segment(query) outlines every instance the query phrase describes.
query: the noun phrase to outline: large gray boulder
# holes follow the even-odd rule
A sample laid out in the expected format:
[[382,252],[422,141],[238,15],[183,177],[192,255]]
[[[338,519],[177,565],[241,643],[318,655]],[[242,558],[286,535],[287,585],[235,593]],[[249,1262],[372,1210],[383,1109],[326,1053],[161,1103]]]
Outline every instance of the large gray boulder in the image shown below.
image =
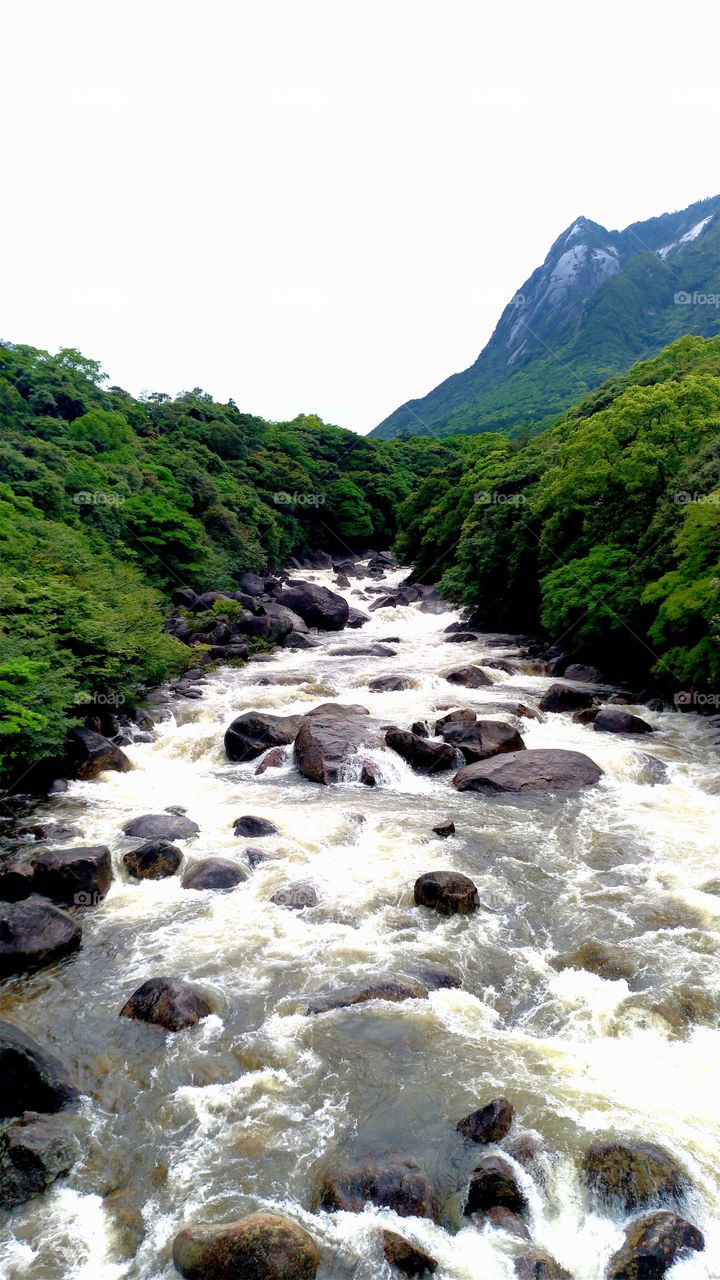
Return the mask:
[[348,624],[349,606],[343,597],[325,587],[317,586],[308,582],[298,581],[285,589],[279,597],[279,602],[300,616],[308,626],[322,630],[335,631],[341,630]]
[[541,711],[558,713],[572,711],[592,706],[593,696],[592,691],[585,689],[579,689],[558,682],[551,685],[542,698],[540,704]]
[[277,1214],[259,1212],[223,1226],[194,1224],[184,1228],[175,1238],[173,1246],[173,1262],[178,1272],[188,1280],[314,1280],[320,1263],[320,1253],[311,1236],[300,1226]]
[[610,1260],[607,1274],[608,1280],[660,1280],[676,1261],[690,1252],[704,1250],[705,1244],[703,1235],[698,1228],[672,1211],[660,1211],[643,1217],[633,1222],[627,1227],[624,1243]]
[[326,785],[338,782],[350,757],[366,748],[384,747],[384,738],[380,727],[367,716],[352,714],[313,713],[303,719],[295,741],[294,752],[296,763],[301,773],[309,780]]
[[518,730],[506,722],[489,719],[478,719],[473,724],[450,722],[443,727],[442,734],[445,742],[459,749],[468,764],[487,759],[497,755],[525,750],[525,744]]
[[55,1112],[79,1099],[79,1093],[72,1082],[67,1068],[59,1058],[46,1050],[26,1032],[8,1022],[0,1022],[0,1076],[3,1086],[0,1092],[0,1118],[19,1116],[26,1112]]
[[95,905],[106,896],[112,881],[112,867],[109,847],[100,845],[88,847],[83,846],[46,851],[34,859],[34,880],[33,887],[36,892],[62,905],[73,905],[80,906]]
[[386,731],[385,740],[387,745],[409,763],[414,770],[423,773],[434,773],[457,768],[460,757],[456,748],[444,742],[433,741],[420,735],[393,726]]
[[127,835],[145,840],[162,840],[188,839],[198,834],[200,829],[198,825],[183,814],[167,812],[159,814],[146,814],[130,820],[123,828],[123,832]]
[[580,752],[555,749],[530,749],[497,756],[465,767],[453,779],[453,785],[460,791],[470,790],[486,792],[527,793],[576,790],[598,783],[603,771],[588,757]]
[[211,1006],[202,994],[189,983],[169,977],[158,977],[146,981],[133,993],[120,1012],[121,1017],[140,1020],[159,1026],[168,1031],[175,1032],[192,1026],[212,1012]]
[[17,1207],[43,1191],[59,1177],[69,1172],[78,1155],[78,1144],[60,1117],[27,1112],[23,1116],[0,1129],[0,1208],[9,1209]]
[[473,880],[459,872],[440,870],[422,874],[416,881],[414,887],[414,898],[416,905],[430,907],[440,914],[447,915],[459,914],[468,915],[476,911],[479,905],[478,892]]
[[654,732],[652,726],[640,717],[614,706],[602,706],[593,722],[593,727],[596,732],[623,734],[646,734]]
[[13,903],[0,903],[0,977],[32,970],[52,963],[65,957],[80,946],[82,933],[80,923],[66,912],[42,898],[34,895],[25,900]]
[[68,738],[68,754],[75,777],[84,780],[92,780],[104,771],[129,771],[132,767],[129,759],[119,747],[100,734],[88,728],[76,727],[70,731]]
[[182,880],[182,888],[199,891],[205,890],[224,891],[230,891],[249,878],[245,869],[230,860],[217,857],[210,857],[193,864],[186,872]]
[[648,1207],[659,1200],[678,1200],[688,1188],[688,1176],[673,1156],[654,1143],[633,1140],[603,1139],[593,1142],[585,1154],[582,1165],[584,1178],[592,1197],[597,1201],[610,1203],[626,1212],[638,1208]]
[[262,754],[270,747],[286,746],[294,740],[300,727],[303,717],[299,715],[281,716],[252,711],[244,713],[233,720],[225,733],[224,741],[226,753],[229,759],[240,762],[251,760]]
[[454,669],[444,673],[444,677],[449,683],[470,688],[476,688],[488,686],[493,683],[492,678],[478,666],[473,665]]
[[168,840],[158,840],[144,843],[134,850],[125,854],[123,858],[123,863],[128,875],[140,880],[157,880],[175,875],[181,864],[183,856],[181,851]]

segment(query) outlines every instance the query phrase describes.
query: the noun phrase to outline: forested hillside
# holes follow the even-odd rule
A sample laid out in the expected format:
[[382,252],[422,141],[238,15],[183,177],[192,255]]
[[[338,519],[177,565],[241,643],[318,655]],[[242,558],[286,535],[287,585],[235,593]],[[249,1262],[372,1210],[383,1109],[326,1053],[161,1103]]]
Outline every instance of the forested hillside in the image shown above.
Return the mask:
[[455,461],[426,479],[400,509],[398,548],[425,580],[438,581],[442,594],[478,609],[488,627],[526,630],[540,627],[572,657],[590,659],[608,671],[637,680],[651,674],[667,689],[717,689],[720,678],[720,340],[685,337],[623,377],[605,383],[544,433],[521,446],[493,433],[460,441]]
[[98,364],[69,349],[53,355],[23,345],[0,345],[0,753],[6,770],[58,749],[68,728],[97,696],[131,699],[139,689],[168,677],[188,663],[188,650],[162,631],[171,591],[182,584],[203,590],[235,587],[240,572],[278,566],[313,547],[339,551],[393,542],[397,506],[412,492],[417,480],[451,455],[452,446],[424,440],[413,447],[370,441],[303,415],[290,423],[272,423],[240,412],[233,403],[217,404],[199,388],[172,398],[157,393],[138,400],[118,387],[108,387]]

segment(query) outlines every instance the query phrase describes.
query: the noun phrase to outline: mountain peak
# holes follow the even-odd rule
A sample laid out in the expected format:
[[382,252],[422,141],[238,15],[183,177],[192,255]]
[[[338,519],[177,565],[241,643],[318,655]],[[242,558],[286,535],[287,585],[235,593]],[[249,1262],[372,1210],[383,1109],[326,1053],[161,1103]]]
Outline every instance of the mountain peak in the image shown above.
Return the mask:
[[619,230],[611,230],[581,214],[555,240],[545,259],[508,302],[486,347],[470,368],[447,379],[425,397],[400,407],[371,433],[389,439],[404,431],[442,435],[498,430],[540,429],[579,397],[613,374],[625,372],[637,360],[648,358],[685,333],[713,336],[720,328],[720,308],[691,303],[693,298],[720,297],[720,195]]

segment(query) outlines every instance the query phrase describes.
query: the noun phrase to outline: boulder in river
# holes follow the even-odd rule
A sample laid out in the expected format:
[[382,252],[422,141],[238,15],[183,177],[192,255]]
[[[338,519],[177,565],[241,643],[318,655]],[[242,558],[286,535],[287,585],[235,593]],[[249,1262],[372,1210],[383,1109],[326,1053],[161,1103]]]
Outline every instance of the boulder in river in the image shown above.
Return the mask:
[[408,676],[394,675],[387,675],[385,676],[377,677],[370,681],[367,687],[371,692],[392,692],[401,691],[412,688],[412,681]]
[[433,1192],[428,1177],[417,1162],[405,1154],[394,1153],[344,1166],[325,1175],[320,1190],[320,1208],[328,1212],[343,1211],[361,1213],[367,1203],[390,1209],[402,1217],[433,1217]]
[[244,868],[229,860],[217,857],[208,857],[192,865],[186,872],[182,881],[182,888],[193,890],[213,890],[224,891],[231,890],[247,879],[247,874]]
[[597,716],[599,708],[595,706],[580,708],[572,713],[572,722],[584,725],[592,724]]
[[477,1215],[477,1220],[480,1227],[488,1226],[496,1230],[502,1230],[518,1238],[529,1241],[531,1237],[528,1227],[519,1215],[501,1206],[493,1206],[493,1207]]
[[474,725],[478,716],[474,710],[466,708],[460,708],[448,712],[436,720],[434,730],[436,735],[443,736],[445,729],[451,726],[466,726]]
[[226,753],[229,759],[235,761],[249,761],[261,755],[269,748],[289,745],[295,738],[302,722],[302,715],[278,716],[255,711],[242,714],[233,721],[225,732],[224,741]]
[[26,1032],[7,1022],[0,1022],[0,1075],[3,1085],[0,1095],[0,1120],[22,1115],[26,1111],[49,1113],[55,1112],[79,1100],[79,1092],[71,1081],[67,1068],[59,1058],[46,1050]]
[[186,1227],[176,1236],[173,1245],[173,1262],[178,1272],[188,1280],[314,1280],[320,1263],[320,1253],[313,1239],[303,1228],[284,1217],[273,1213],[259,1212],[222,1226],[194,1224]]
[[157,880],[170,877],[178,871],[183,857],[181,850],[167,840],[147,841],[123,856],[123,864],[129,876],[141,880]]
[[10,860],[0,864],[0,902],[17,902],[27,898],[33,890],[34,869],[30,863],[16,860]]
[[255,768],[254,772],[257,777],[264,774],[268,769],[282,767],[286,762],[286,757],[285,748],[278,746],[269,749]]
[[615,706],[611,707],[603,706],[599,710],[593,722],[593,727],[596,732],[623,734],[645,734],[654,732],[652,726],[640,717]]
[[426,773],[434,773],[456,768],[459,760],[457,748],[444,742],[433,741],[397,727],[392,727],[386,731],[385,740],[386,744],[404,759],[415,771]]
[[468,915],[476,911],[479,905],[478,889],[470,878],[458,872],[440,870],[422,874],[416,881],[414,888],[414,898],[416,905],[430,907],[440,914],[447,915],[459,914]]
[[282,621],[290,624],[294,632],[304,634],[308,633],[308,628],[307,624],[301,616],[285,605],[275,601],[270,602],[266,601],[262,607],[264,611],[264,615],[270,618]]
[[84,727],[76,727],[70,731],[68,738],[68,754],[75,776],[81,780],[92,780],[104,771],[129,771],[132,767],[129,759],[120,748],[98,732]]
[[383,1230],[383,1249],[385,1260],[405,1275],[412,1277],[435,1273],[439,1264],[435,1259],[410,1243],[401,1236],[389,1230]]
[[78,1155],[78,1147],[64,1120],[57,1116],[40,1115],[34,1112],[25,1112],[22,1116],[0,1129],[0,1208],[13,1209],[45,1190],[59,1177],[69,1172]]
[[456,1125],[457,1131],[467,1140],[483,1144],[499,1142],[507,1135],[512,1125],[514,1114],[513,1107],[507,1099],[500,1096],[468,1115]]
[[661,1147],[651,1142],[614,1139],[597,1140],[588,1149],[583,1159],[583,1175],[590,1192],[594,1199],[626,1211],[646,1207],[659,1200],[678,1200],[688,1188],[687,1175],[675,1159]]
[[574,663],[567,666],[563,673],[564,678],[571,681],[589,683],[602,683],[602,677],[600,671],[595,666],[579,663]]
[[493,682],[490,676],[478,666],[473,665],[455,669],[444,673],[444,677],[449,683],[471,688],[477,688],[491,685]]
[[71,915],[40,897],[33,895],[25,900],[13,903],[0,903],[0,977],[31,970],[50,964],[66,956],[80,946],[82,933],[80,923]]
[[298,882],[281,887],[273,894],[270,901],[279,906],[293,910],[303,910],[317,905],[317,893],[313,885],[306,882]]
[[540,702],[540,710],[547,712],[567,712],[589,707],[593,704],[593,693],[589,690],[576,688],[558,682],[551,685],[543,696]]
[[278,828],[271,822],[264,818],[253,815],[244,815],[234,820],[234,836],[248,838],[259,838],[277,834]]
[[471,724],[451,722],[443,726],[443,737],[445,742],[460,750],[467,764],[487,759],[496,755],[525,750],[525,744],[519,732],[511,725],[503,721],[488,719],[479,719]]
[[369,615],[353,607],[350,607],[347,623],[348,628],[358,629],[365,625],[370,621]]
[[47,851],[34,859],[34,891],[62,905],[95,905],[106,896],[112,881],[112,866],[109,848],[103,845],[87,847],[83,846]]
[[452,820],[447,820],[449,821],[441,822],[432,828],[433,833],[437,835],[441,838],[447,838],[455,834],[456,829],[455,824]]
[[161,840],[188,839],[198,834],[200,829],[196,823],[183,814],[167,811],[159,814],[148,814],[137,817],[129,821],[123,828],[123,832],[128,836],[146,840]]
[[365,748],[375,748],[384,746],[384,739],[379,728],[374,722],[362,715],[354,714],[352,709],[340,708],[336,714],[313,712],[303,719],[295,741],[294,752],[296,764],[303,775],[310,780],[322,784],[332,784],[338,782],[349,758]]
[[373,1001],[384,1001],[399,1003],[412,999],[425,999],[428,995],[428,988],[421,982],[415,979],[390,976],[377,979],[360,988],[341,988],[313,997],[307,1007],[308,1014],[320,1014]]
[[342,630],[347,624],[349,613],[349,606],[343,597],[325,587],[319,586],[303,581],[297,581],[294,585],[290,585],[284,589],[279,597],[279,602],[300,616],[309,627],[314,627],[320,630],[337,631]]
[[477,641],[477,635],[468,631],[459,631],[445,636],[445,643],[465,643]]
[[514,1256],[514,1267],[517,1280],[573,1280],[571,1274],[556,1261],[551,1255],[540,1249],[534,1248]]
[[530,749],[498,756],[466,766],[453,779],[453,785],[460,791],[472,790],[487,792],[528,793],[562,790],[577,790],[597,783],[604,773],[589,757],[580,752],[556,749]]
[[607,1273],[608,1280],[660,1280],[677,1260],[691,1251],[703,1251],[705,1246],[703,1234],[697,1227],[673,1212],[661,1211],[644,1216],[628,1225],[623,1245],[611,1258]]
[[513,1166],[503,1156],[483,1156],[471,1175],[464,1212],[466,1216],[498,1206],[505,1208],[521,1216],[526,1213],[528,1206],[527,1199],[518,1182]]
[[168,1031],[175,1032],[193,1026],[212,1012],[211,1006],[199,990],[187,982],[169,977],[160,977],[147,980],[133,993],[120,1012],[121,1017],[139,1020],[159,1026]]
[[637,963],[618,946],[590,939],[574,951],[562,954],[550,960],[550,964],[558,971],[569,969],[581,969],[607,980],[613,981],[622,980],[631,981],[636,975]]

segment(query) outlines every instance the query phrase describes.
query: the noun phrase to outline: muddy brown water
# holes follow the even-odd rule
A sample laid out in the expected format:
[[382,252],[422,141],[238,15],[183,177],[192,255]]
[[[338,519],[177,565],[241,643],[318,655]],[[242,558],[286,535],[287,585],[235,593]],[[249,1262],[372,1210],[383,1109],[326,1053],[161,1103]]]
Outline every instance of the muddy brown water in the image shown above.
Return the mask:
[[[223,1222],[260,1208],[284,1212],[307,1227],[322,1247],[321,1279],[391,1280],[380,1249],[381,1226],[397,1229],[439,1259],[438,1280],[512,1280],[513,1241],[462,1219],[462,1191],[474,1160],[453,1130],[458,1119],[502,1091],[517,1108],[513,1135],[540,1152],[531,1170],[517,1166],[530,1200],[531,1235],[579,1280],[598,1280],[622,1236],[623,1220],[590,1211],[578,1175],[578,1158],[592,1137],[607,1133],[658,1140],[684,1163],[695,1189],[686,1211],[706,1234],[706,1250],[676,1265],[672,1280],[716,1280],[720,1275],[720,1062],[718,933],[720,898],[700,888],[720,875],[720,831],[715,730],[699,716],[643,713],[657,731],[638,745],[556,716],[521,723],[526,745],[583,749],[606,771],[601,784],[579,795],[492,799],[452,790],[451,775],[420,778],[392,753],[375,754],[382,785],[363,787],[355,763],[342,784],[323,788],[301,778],[291,761],[256,778],[254,766],[227,762],[221,739],[233,716],[252,708],[290,715],[326,700],[363,704],[379,717],[405,727],[446,707],[538,699],[550,681],[527,668],[512,676],[495,669],[488,689],[454,689],[440,674],[455,666],[513,654],[513,641],[494,636],[461,646],[444,642],[443,631],[457,614],[430,615],[416,607],[378,610],[363,631],[325,635],[314,651],[281,651],[269,661],[220,671],[205,682],[202,701],[178,701],[152,742],[128,747],[134,770],[74,786],[37,815],[77,826],[77,843],[108,843],[115,859],[115,882],[104,904],[84,914],[84,948],[62,965],[7,982],[0,988],[0,1015],[30,1031],[69,1061],[85,1096],[73,1119],[85,1154],[67,1179],[0,1222],[0,1277],[14,1280],[171,1280],[171,1241],[181,1225],[196,1220]],[[189,861],[214,853],[240,860],[250,843],[278,854],[231,894],[183,891],[178,878],[135,884],[124,878],[121,855],[135,844],[120,832],[129,817],[179,804],[200,824],[200,836],[181,844]],[[323,1173],[342,1159],[393,1150],[408,1152],[428,1169],[440,1203],[439,1224],[372,1209],[361,1215],[316,1213],[314,1196]],[[190,979],[206,991],[216,1012],[196,1028],[174,1035],[117,1017],[126,998],[144,979],[162,973]],[[428,969],[449,970],[462,984],[404,1004],[371,1003],[310,1018],[303,1011],[309,996],[387,973],[421,977]],[[415,877],[435,867],[461,870],[476,880],[483,907],[474,917],[446,919],[412,905]],[[591,940],[616,949],[627,977],[608,978],[551,962]],[[293,879],[312,882],[319,905],[298,914],[269,903],[272,893]],[[232,820],[245,812],[272,818],[280,834],[253,842],[233,837]],[[333,648],[398,635],[395,658],[329,656]],[[414,687],[398,693],[369,693],[370,679],[395,672],[411,675]],[[667,763],[668,783],[648,785],[643,751]],[[456,823],[456,836],[439,840],[430,828],[448,818]],[[345,597],[367,607],[355,581]],[[330,574],[305,575],[330,585]]]

